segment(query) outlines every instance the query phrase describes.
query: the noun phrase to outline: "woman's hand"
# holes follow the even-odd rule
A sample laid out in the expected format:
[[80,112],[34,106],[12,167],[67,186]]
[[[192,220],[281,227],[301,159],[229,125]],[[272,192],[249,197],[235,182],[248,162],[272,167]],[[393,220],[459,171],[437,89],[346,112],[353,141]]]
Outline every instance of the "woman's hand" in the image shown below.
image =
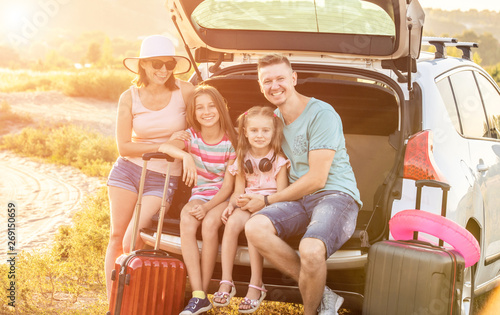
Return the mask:
[[200,221],[203,220],[203,219],[208,211],[205,208],[203,204],[201,205],[196,205],[190,210],[189,211],[190,214]]
[[186,154],[183,158],[183,177],[182,179],[187,186],[191,187],[197,184],[197,175],[196,166],[193,159],[190,154]]
[[172,140],[189,141],[191,140],[190,135],[190,133],[184,130],[180,130],[173,133],[169,140],[172,141]]

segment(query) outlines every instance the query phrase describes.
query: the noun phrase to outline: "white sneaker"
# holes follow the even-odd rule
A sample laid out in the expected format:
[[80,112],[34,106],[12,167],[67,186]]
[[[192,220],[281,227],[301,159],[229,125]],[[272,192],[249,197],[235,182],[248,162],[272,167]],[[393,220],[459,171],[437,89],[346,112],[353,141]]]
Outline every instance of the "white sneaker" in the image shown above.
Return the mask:
[[344,299],[344,298],[338,295],[334,292],[327,286],[325,286],[325,287],[321,303],[318,309],[318,315],[338,315],[338,311],[343,303]]

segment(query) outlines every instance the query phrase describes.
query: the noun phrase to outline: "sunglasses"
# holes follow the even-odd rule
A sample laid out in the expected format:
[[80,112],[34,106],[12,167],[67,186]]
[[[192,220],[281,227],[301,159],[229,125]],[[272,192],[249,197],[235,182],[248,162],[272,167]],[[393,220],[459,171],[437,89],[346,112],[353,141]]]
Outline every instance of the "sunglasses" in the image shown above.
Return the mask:
[[177,62],[175,60],[171,60],[164,62],[160,60],[156,59],[152,59],[148,61],[150,61],[153,68],[157,70],[163,69],[162,68],[164,64],[166,69],[167,70],[173,70],[176,66]]

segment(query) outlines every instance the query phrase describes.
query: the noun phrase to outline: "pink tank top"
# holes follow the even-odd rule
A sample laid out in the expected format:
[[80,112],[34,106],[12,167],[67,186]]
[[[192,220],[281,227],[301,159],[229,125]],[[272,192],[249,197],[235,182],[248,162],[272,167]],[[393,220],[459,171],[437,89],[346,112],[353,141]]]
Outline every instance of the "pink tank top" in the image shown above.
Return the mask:
[[[132,103],[133,127],[132,142],[141,143],[162,143],[168,141],[173,133],[177,131],[186,129],[186,108],[180,88],[172,92],[171,100],[163,109],[154,111],[146,108],[142,103],[139,96],[139,91],[137,87],[131,86]],[[165,160],[151,160],[148,164],[148,169],[165,175],[167,163]],[[172,164],[170,170],[170,175],[176,176],[180,176],[182,171],[182,161],[176,159]],[[142,167],[143,162],[141,157],[124,157],[128,160]],[[176,85],[180,87],[180,83],[176,79]]]

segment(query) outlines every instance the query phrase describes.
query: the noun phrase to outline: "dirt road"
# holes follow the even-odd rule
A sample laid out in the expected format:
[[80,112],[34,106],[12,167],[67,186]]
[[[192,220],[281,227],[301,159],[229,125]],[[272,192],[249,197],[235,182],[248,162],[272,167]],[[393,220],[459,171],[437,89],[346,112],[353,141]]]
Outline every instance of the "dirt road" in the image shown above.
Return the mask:
[[78,97],[69,97],[57,91],[52,91],[48,92],[24,92],[0,93],[0,102],[5,101],[9,104],[14,112],[21,113],[28,113],[36,122],[43,120],[53,122],[66,122],[84,126],[100,132],[106,135],[114,135],[116,115],[117,102],[103,101],[90,98]]

